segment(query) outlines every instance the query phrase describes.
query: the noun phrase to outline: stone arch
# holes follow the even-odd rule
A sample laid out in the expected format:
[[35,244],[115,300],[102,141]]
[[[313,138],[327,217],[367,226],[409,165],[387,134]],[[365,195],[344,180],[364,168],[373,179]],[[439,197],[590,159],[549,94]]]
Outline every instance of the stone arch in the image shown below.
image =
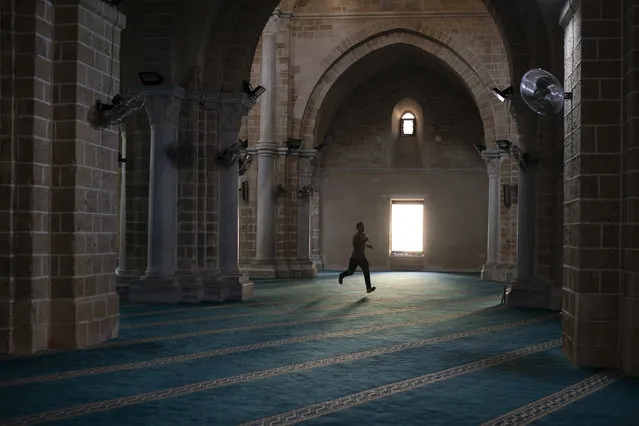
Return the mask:
[[206,31],[204,36],[208,39],[203,45],[203,50],[200,59],[203,63],[203,86],[205,90],[229,92],[238,92],[242,90],[242,81],[249,78],[253,60],[263,29],[279,3],[279,0],[264,0],[257,2],[235,0],[229,2],[220,12],[214,22],[210,22],[211,31]]
[[489,90],[496,85],[495,81],[479,58],[459,43],[452,37],[440,31],[425,26],[418,22],[409,22],[405,27],[397,27],[389,23],[379,23],[353,35],[334,48],[321,62],[322,66],[309,83],[300,90],[293,112],[293,133],[312,146],[316,143],[314,130],[317,124],[317,119],[320,108],[328,92],[342,74],[360,59],[370,53],[384,47],[401,44],[414,46],[440,59],[462,79],[475,101],[482,119],[486,143],[505,137],[506,110],[503,104],[496,104],[492,101]]
[[[513,0],[480,0],[492,18],[499,31],[509,58],[509,69],[512,80],[517,81],[534,62],[531,56],[535,54],[535,59],[545,65],[549,60],[545,53],[538,48],[542,46],[552,48],[544,32],[538,29],[545,26],[540,7],[536,1],[522,1],[513,6]],[[282,0],[280,5],[287,10],[293,11],[301,0]]]

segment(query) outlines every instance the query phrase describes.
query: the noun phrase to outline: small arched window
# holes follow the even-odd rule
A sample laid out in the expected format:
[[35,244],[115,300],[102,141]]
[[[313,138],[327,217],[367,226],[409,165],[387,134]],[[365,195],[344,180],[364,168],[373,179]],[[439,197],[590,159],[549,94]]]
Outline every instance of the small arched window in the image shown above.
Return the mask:
[[405,112],[401,117],[400,122],[400,128],[402,136],[415,136],[415,115],[409,112]]

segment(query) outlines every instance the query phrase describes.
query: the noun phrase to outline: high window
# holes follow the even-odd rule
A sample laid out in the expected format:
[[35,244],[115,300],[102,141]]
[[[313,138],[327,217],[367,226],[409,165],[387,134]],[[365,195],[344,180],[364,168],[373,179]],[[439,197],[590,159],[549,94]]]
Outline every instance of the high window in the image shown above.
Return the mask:
[[402,136],[415,136],[415,115],[409,112],[405,112],[401,117],[400,122],[400,128]]

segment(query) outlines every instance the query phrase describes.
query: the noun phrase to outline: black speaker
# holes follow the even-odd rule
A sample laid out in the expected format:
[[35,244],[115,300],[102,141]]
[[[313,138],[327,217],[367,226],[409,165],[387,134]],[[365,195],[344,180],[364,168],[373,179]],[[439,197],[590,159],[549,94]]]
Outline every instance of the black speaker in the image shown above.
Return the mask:
[[242,193],[242,199],[244,202],[248,202],[249,200],[249,185],[248,181],[244,181],[241,183],[241,187],[240,190]]

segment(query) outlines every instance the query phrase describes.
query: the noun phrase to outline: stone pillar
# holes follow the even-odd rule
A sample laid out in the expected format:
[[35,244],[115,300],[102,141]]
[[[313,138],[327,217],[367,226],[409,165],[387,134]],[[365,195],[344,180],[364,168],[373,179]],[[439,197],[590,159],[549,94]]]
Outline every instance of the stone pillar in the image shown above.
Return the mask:
[[[298,207],[298,227],[297,231],[298,243],[298,261],[301,278],[312,278],[317,276],[317,270],[315,264],[311,258],[311,225],[312,203],[314,194],[306,194],[300,193]],[[301,191],[305,186],[312,185],[313,161],[317,154],[317,150],[305,150],[300,153],[299,172],[299,187]]]
[[251,276],[255,278],[275,278],[275,213],[276,209],[275,190],[275,158],[277,147],[275,127],[277,72],[276,66],[277,52],[276,43],[277,31],[280,19],[279,14],[274,13],[262,33],[261,74],[261,85],[266,88],[266,92],[262,95],[260,102],[260,137],[257,144],[257,165],[258,179],[257,190],[256,257],[251,267]]
[[488,178],[488,223],[487,246],[487,253],[486,262],[483,266],[481,276],[483,280],[502,281],[503,277],[499,270],[500,226],[500,180],[501,164],[504,153],[498,149],[489,149],[482,152],[482,157],[486,163]]
[[[253,294],[253,284],[240,274],[239,267],[239,180],[238,161],[228,168],[220,165],[218,171],[218,257],[219,273],[217,281],[221,300],[245,300],[251,298]],[[219,136],[218,149],[221,152],[237,143],[242,117],[247,115],[253,103],[244,95],[235,96],[228,95],[220,97],[218,121]]]
[[126,223],[127,219],[126,210],[126,157],[127,135],[126,126],[123,122],[120,127],[120,157],[118,160],[120,167],[120,180],[119,209],[118,222],[119,226],[118,239],[118,264],[116,269],[116,273],[119,277],[123,275],[127,269],[126,264]]
[[[621,364],[627,374],[634,376],[639,376],[639,245],[634,238],[622,238],[624,266],[621,294],[622,311],[621,320],[621,339],[623,343]],[[624,87],[634,87],[635,91],[625,90],[623,94],[625,105],[633,105],[637,98],[636,88],[639,82],[639,40],[636,36],[639,32],[639,21],[637,17],[637,5],[633,2],[624,2],[623,19],[623,51],[625,75],[623,76],[624,82]],[[623,173],[628,177],[633,176],[634,185],[624,185],[624,223],[624,235],[637,235],[639,231],[639,209],[631,208],[639,197],[639,185],[636,185],[639,168],[639,163],[625,160]],[[623,142],[622,155],[627,159],[639,152],[639,136],[637,132],[639,121],[639,108],[623,108]]]
[[120,124],[120,157],[118,161],[120,166],[120,184],[118,226],[118,261],[116,271],[117,278],[116,283],[117,292],[121,299],[125,301],[129,301],[129,295],[130,285],[139,278],[139,272],[137,273],[128,269],[127,254],[127,179],[127,168],[126,163],[127,157],[126,153],[127,149],[127,137],[130,127],[125,123]]
[[[50,342],[51,282],[51,263],[60,259],[51,252],[52,225],[59,224],[59,216],[51,217],[52,200],[50,196],[53,170],[51,140],[52,114],[54,47],[51,38],[54,33],[54,5],[32,0],[10,2],[0,2],[0,34],[2,53],[0,64],[0,84],[2,88],[0,138],[0,217],[0,331],[0,354],[27,354],[47,349]],[[72,164],[65,174],[66,196],[75,193],[76,164]],[[76,99],[76,83],[70,82],[70,103],[75,108],[76,103],[89,107],[85,99]],[[18,104],[33,105],[37,95],[37,107],[18,112]],[[75,135],[71,134],[68,140],[71,152],[75,153]],[[73,216],[74,204],[71,209],[65,209],[67,219]],[[69,322],[75,321],[75,308],[69,314]],[[73,222],[64,224],[66,228],[76,229]],[[78,25],[76,34],[86,34]],[[41,48],[36,62],[33,55]],[[68,244],[70,249],[81,245]],[[69,40],[71,50],[75,47]],[[71,235],[70,242],[75,243]]]
[[[103,2],[77,0],[72,2],[16,2],[25,8],[26,16],[43,13],[35,22],[35,28],[46,28],[48,19],[55,19],[55,27],[36,42],[36,50],[29,53],[39,59],[34,64],[37,71],[33,95],[42,96],[37,103],[43,108],[52,104],[54,124],[39,120],[30,137],[19,137],[21,152],[38,154],[34,157],[26,157],[37,163],[51,161],[50,175],[41,167],[37,171],[50,178],[36,183],[50,183],[50,193],[40,192],[36,195],[50,200],[50,217],[39,216],[40,222],[48,225],[45,230],[52,246],[44,239],[36,239],[34,247],[50,255],[49,261],[40,270],[29,264],[20,264],[20,270],[29,270],[34,274],[32,283],[41,282],[40,277],[45,276],[51,280],[48,288],[23,287],[18,293],[50,297],[51,303],[47,311],[37,311],[35,305],[25,306],[19,318],[49,318],[49,346],[59,348],[81,348],[99,343],[119,335],[119,300],[116,290],[116,254],[114,244],[117,237],[117,158],[118,130],[113,125],[94,132],[84,114],[78,114],[78,109],[87,110],[94,98],[108,102],[113,95],[119,92],[119,37],[125,18],[113,7]],[[105,78],[105,70],[96,68],[94,61],[97,55],[116,70],[110,79]],[[112,45],[88,45],[83,42],[88,39],[112,39],[117,41]],[[54,73],[47,72],[45,55],[65,50],[65,55],[52,55]],[[32,40],[29,23],[18,29],[19,39]],[[93,98],[85,96],[84,82],[92,82]],[[30,207],[36,212],[46,211],[40,199]],[[15,69],[19,77],[28,77],[28,67]],[[32,151],[28,144],[37,140],[40,144]],[[28,83],[26,78],[17,81],[18,87]],[[29,192],[19,191],[20,197],[29,197]],[[52,87],[45,82],[53,76]],[[35,230],[28,222],[23,227]]]
[[[637,256],[621,256],[623,240],[630,244],[636,244],[635,233],[628,223],[623,223],[624,214],[633,214],[634,208],[622,209],[623,192],[636,190],[636,179],[631,174],[622,179],[623,167],[635,164],[631,152],[622,152],[624,142],[635,143],[633,138],[623,141],[623,128],[620,117],[624,109],[623,77],[619,69],[629,70],[629,64],[624,64],[618,49],[625,33],[632,39],[634,32],[623,33],[622,4],[621,0],[606,1],[605,14],[595,1],[572,2],[566,5],[561,22],[565,30],[565,89],[579,96],[565,104],[564,174],[563,289],[564,294],[562,324],[564,353],[572,363],[582,367],[615,368],[622,366],[629,372],[639,374],[637,363],[639,333],[623,335],[623,320],[637,321],[637,311],[626,311],[627,319],[620,315],[620,307],[625,295],[631,296],[632,281],[625,283],[629,286],[622,290],[623,278],[632,278],[619,272],[625,260],[629,267],[636,268]],[[595,51],[586,46],[600,46]]]
[[[525,170],[519,169],[518,188],[517,264],[516,269],[516,277],[506,298],[506,302],[509,307],[521,307],[545,309],[550,308],[551,288],[548,283],[536,280],[534,275],[535,261],[535,213],[536,209],[534,189],[535,177],[535,164],[528,164]],[[526,152],[525,144],[520,144],[521,151]]]
[[184,94],[183,89],[176,87],[165,87],[159,86],[156,90],[144,91],[146,99],[145,106],[150,124],[149,200],[148,217],[148,243],[147,268],[142,281],[130,288],[129,301],[139,303],[178,303],[180,296],[179,286],[175,279],[177,240],[177,193],[178,173],[177,168],[166,153],[168,147],[177,142],[180,107]]

